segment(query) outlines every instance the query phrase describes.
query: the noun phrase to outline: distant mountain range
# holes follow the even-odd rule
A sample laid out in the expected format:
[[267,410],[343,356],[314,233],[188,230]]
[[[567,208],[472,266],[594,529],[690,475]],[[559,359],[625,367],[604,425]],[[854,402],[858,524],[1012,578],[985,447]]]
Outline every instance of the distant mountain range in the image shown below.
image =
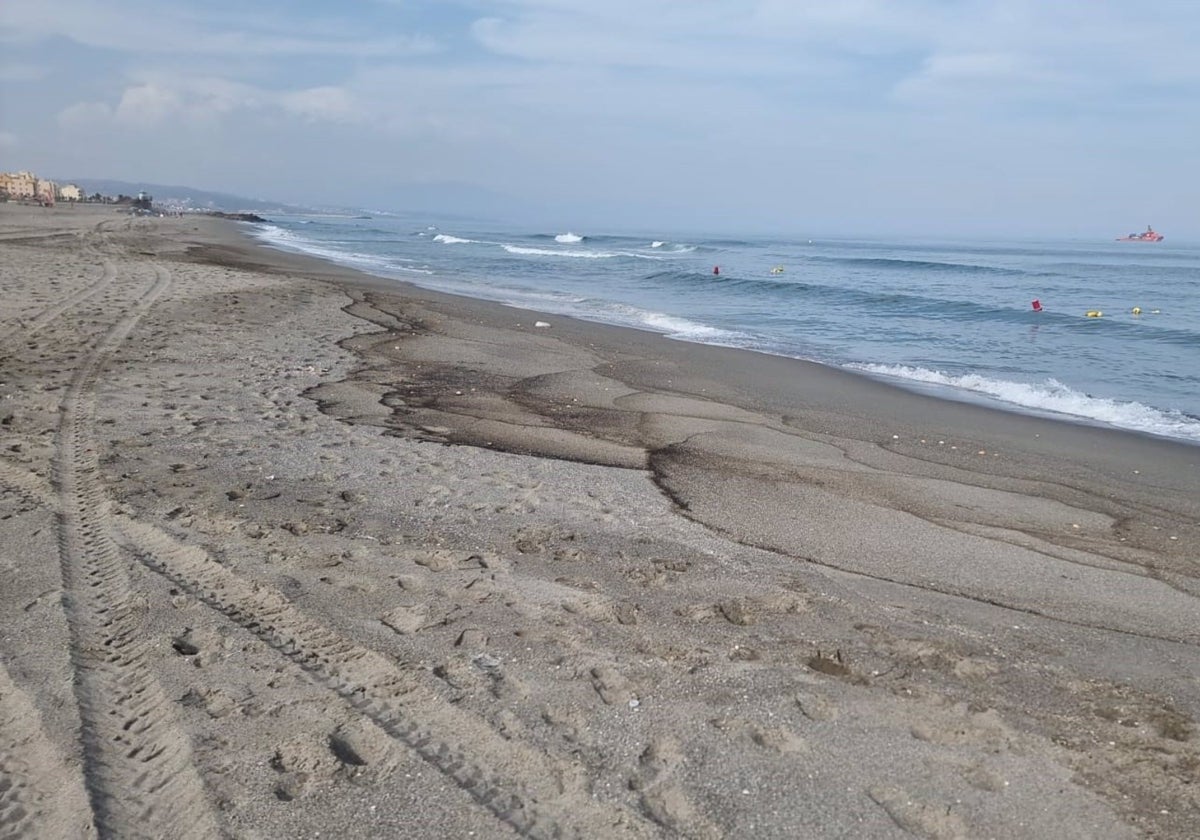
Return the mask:
[[[330,213],[334,214],[393,213],[432,214],[440,217],[485,218],[507,218],[531,214],[530,205],[507,195],[475,186],[451,182],[421,183],[398,183],[364,196],[364,204],[357,207],[323,204],[301,205],[175,185],[82,177],[84,178],[54,178],[59,184],[73,183],[88,196],[98,193],[107,196],[150,194],[156,207],[167,209],[183,209],[232,213],[252,213],[261,215]],[[365,211],[366,206],[377,208]]]
[[156,205],[160,206],[229,212],[282,213],[312,213],[316,208],[285,204],[280,202],[246,197],[188,187],[106,179],[78,178],[74,179],[58,179],[59,183],[74,183],[87,195],[98,193],[108,196],[127,195],[134,196],[143,191],[151,195]]

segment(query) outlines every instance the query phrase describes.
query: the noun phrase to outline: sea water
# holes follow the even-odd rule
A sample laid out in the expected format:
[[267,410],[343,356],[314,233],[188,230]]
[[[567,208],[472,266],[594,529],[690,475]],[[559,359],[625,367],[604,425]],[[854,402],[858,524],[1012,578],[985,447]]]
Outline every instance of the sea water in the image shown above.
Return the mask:
[[520,229],[498,223],[375,213],[358,216],[279,216],[255,228],[257,236],[273,246],[310,253],[375,274],[430,288],[563,315],[650,330],[676,339],[743,348],[839,366],[947,398],[976,400],[998,407],[1200,443],[1200,244],[1119,242],[1099,237],[1094,241],[1034,241],[751,236]]

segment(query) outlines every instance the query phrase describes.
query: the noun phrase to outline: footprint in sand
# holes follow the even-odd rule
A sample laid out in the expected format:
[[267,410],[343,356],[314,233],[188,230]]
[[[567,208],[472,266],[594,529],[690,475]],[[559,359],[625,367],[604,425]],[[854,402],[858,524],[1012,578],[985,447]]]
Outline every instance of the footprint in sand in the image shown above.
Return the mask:
[[289,801],[300,797],[317,785],[341,777],[349,779],[359,777],[369,770],[377,774],[394,769],[396,762],[389,739],[372,724],[360,719],[344,723],[325,736],[310,732],[297,736],[278,745],[270,763],[280,775],[275,784],[274,793],[280,800]]
[[867,791],[869,797],[885,810],[898,827],[917,836],[934,840],[956,840],[970,836],[967,826],[959,815],[953,812],[953,805],[923,802],[912,797],[899,787],[879,785],[871,788]]
[[792,595],[778,596],[743,596],[727,599],[716,603],[700,604],[677,608],[676,615],[695,621],[702,622],[718,617],[736,626],[751,626],[770,616],[800,612],[804,607],[804,601]]
[[983,747],[993,752],[1007,751],[1017,739],[1017,733],[1007,725],[996,710],[973,711],[964,703],[958,703],[943,712],[919,719],[911,724],[910,731],[914,738],[943,746],[961,746],[966,745]]
[[824,695],[815,693],[805,693],[796,696],[796,702],[803,714],[811,720],[818,722],[833,722],[838,719],[840,712],[836,703]]
[[768,726],[739,717],[734,716],[710,719],[709,723],[715,728],[732,736],[745,738],[758,747],[785,755],[807,754],[810,750],[808,743],[802,736],[785,727],[777,726]]
[[810,750],[808,743],[804,738],[785,727],[769,727],[751,723],[748,728],[748,733],[752,742],[758,746],[785,755],[807,754]]
[[472,694],[481,689],[487,684],[488,676],[484,669],[474,666],[470,660],[460,657],[455,657],[435,667],[432,672],[452,688],[460,692]]
[[383,624],[399,634],[404,635],[413,634],[425,627],[428,621],[429,606],[422,604],[407,606],[398,606],[383,615],[380,619]]
[[590,672],[593,686],[605,704],[610,705],[629,705],[638,699],[634,685],[628,680],[614,667],[610,665],[601,665],[592,668]]
[[225,691],[218,687],[193,687],[179,701],[183,706],[203,709],[211,718],[216,719],[223,718],[238,710],[239,704],[237,700]]
[[671,738],[655,738],[640,755],[638,769],[630,779],[629,785],[632,790],[640,792],[640,802],[642,809],[651,819],[679,836],[698,838],[719,838],[723,833],[701,814],[673,775],[684,762],[684,756],[677,741]]

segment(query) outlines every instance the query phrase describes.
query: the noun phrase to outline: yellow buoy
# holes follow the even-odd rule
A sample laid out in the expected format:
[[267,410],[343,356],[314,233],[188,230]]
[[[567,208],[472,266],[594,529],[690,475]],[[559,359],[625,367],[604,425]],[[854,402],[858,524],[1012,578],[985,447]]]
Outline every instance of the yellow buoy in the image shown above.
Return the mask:
[[1142,311],[1140,307],[1135,306],[1132,310],[1131,309],[1133,315],[1140,315]]
[[1098,310],[1090,310],[1086,312],[1086,317],[1091,318],[1099,318],[1103,315],[1102,311]]

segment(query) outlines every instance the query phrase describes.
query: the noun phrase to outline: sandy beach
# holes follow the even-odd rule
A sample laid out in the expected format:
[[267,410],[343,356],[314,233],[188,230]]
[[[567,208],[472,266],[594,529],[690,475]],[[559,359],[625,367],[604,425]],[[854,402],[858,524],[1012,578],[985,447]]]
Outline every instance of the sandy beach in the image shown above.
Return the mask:
[[1200,447],[936,399],[829,368],[438,294],[256,245],[233,222],[202,217],[134,218],[105,208],[0,206],[0,838],[556,838],[1188,838],[1200,835]]

